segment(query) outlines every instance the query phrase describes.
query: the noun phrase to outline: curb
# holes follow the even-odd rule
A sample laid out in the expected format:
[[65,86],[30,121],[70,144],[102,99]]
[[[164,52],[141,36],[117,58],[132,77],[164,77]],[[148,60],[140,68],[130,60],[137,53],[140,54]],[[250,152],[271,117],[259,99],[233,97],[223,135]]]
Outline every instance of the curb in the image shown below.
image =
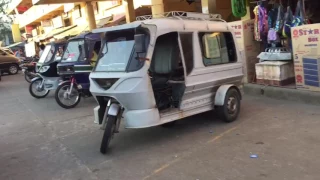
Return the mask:
[[320,106],[320,92],[316,92],[300,90],[291,88],[276,87],[254,84],[244,84],[244,91],[246,95],[260,96],[281,100],[285,100],[298,102],[306,104],[316,105]]

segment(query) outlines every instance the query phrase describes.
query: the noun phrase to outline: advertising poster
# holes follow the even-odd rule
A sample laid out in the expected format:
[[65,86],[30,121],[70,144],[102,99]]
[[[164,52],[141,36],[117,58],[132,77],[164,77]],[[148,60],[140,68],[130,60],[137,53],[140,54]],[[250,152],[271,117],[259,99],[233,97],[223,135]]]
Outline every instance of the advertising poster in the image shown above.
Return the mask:
[[320,44],[319,40],[320,38],[320,24],[313,24],[311,25],[307,25],[291,28],[293,53],[294,63],[295,72],[296,84],[297,89],[300,89],[314,91],[320,91],[320,52],[319,48]]

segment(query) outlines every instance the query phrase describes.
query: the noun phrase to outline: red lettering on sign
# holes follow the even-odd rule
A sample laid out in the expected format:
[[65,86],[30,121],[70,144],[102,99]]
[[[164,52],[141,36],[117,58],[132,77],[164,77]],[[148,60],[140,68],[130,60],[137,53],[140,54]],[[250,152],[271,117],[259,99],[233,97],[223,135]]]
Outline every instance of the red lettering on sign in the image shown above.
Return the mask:
[[296,78],[297,83],[303,83],[303,79],[301,75],[297,75]]
[[319,29],[315,29],[314,32],[314,34],[319,34]]

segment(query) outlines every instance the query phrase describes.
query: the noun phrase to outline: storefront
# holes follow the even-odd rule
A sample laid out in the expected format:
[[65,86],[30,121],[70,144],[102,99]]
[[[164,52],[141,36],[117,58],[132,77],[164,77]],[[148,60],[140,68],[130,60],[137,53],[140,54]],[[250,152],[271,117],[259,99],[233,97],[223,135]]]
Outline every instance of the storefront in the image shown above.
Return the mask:
[[243,52],[242,55],[245,60],[245,82],[259,84],[265,86],[272,86],[299,89],[311,91],[320,91],[320,45],[319,41],[320,27],[320,2],[309,0],[292,0],[286,1],[262,0],[251,2],[249,0],[251,19],[249,20],[234,22],[232,26],[234,29],[241,48]]

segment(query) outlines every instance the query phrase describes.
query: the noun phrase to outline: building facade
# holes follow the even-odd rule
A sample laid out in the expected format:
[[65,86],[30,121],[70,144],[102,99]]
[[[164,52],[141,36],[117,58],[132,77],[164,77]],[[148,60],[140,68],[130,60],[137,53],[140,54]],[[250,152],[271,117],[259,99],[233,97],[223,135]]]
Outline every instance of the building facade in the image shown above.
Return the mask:
[[36,54],[38,43],[45,43],[66,38],[77,35],[83,32],[102,27],[111,26],[134,21],[136,16],[153,14],[154,15],[170,11],[186,11],[191,12],[218,13],[222,14],[224,18],[231,13],[231,5],[224,0],[138,0],[101,0],[89,2],[85,0],[12,0],[7,9],[7,14],[14,15],[14,20],[12,26],[12,33],[14,42],[19,42],[27,40],[26,47],[30,55]]

